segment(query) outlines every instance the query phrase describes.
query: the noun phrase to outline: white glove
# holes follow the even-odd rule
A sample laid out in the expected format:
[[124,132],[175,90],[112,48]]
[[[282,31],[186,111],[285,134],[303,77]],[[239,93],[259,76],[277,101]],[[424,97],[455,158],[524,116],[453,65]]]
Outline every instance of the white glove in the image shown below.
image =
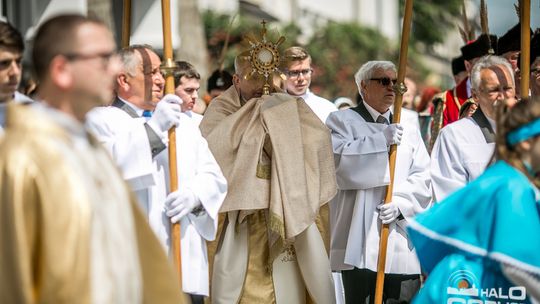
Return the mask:
[[382,204],[378,205],[377,208],[379,211],[379,217],[381,220],[383,224],[389,224],[393,222],[398,218],[401,213],[397,205],[398,204],[396,204],[392,202],[388,202],[390,203]]
[[197,207],[201,205],[200,201],[191,190],[187,189],[183,189],[170,193],[167,197],[165,201],[165,207],[166,215],[171,218],[171,223],[175,223],[195,209]]
[[393,144],[399,145],[400,144],[403,133],[403,128],[401,124],[391,124],[386,127],[383,131],[383,133],[386,139],[386,142],[388,147],[392,145]]
[[161,132],[165,132],[169,130],[172,126],[178,126],[181,115],[181,106],[182,102],[181,98],[173,94],[167,94],[158,102],[156,107],[153,113],[151,118],[146,122],[156,131]]

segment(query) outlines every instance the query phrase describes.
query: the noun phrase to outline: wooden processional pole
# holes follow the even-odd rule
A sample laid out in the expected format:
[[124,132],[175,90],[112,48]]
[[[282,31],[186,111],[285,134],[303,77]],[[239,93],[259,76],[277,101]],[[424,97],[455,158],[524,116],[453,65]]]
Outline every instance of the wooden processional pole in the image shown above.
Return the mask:
[[[396,87],[395,85],[396,97],[394,108],[393,119],[392,123],[399,123],[401,114],[402,102],[402,98],[407,89],[404,84],[407,62],[408,45],[412,14],[413,0],[405,0],[405,12],[403,22],[398,71]],[[375,304],[382,304],[385,270],[387,247],[389,232],[389,224],[383,224],[380,239],[375,295]],[[389,203],[392,199],[394,175],[397,150],[397,145],[393,144],[390,148],[389,156],[390,182],[387,188],[384,203]]]
[[530,0],[520,0],[520,10],[521,32],[521,54],[520,71],[521,75],[520,86],[520,92],[521,98],[525,98],[529,97],[530,68]]
[[130,45],[131,23],[131,0],[123,0],[123,8],[122,23],[121,44],[121,48],[124,48],[129,46]]
[[[163,36],[163,63],[161,67],[165,80],[165,87],[164,94],[174,94],[175,89],[173,73],[176,67],[176,65],[173,59],[173,53],[171,33],[170,6],[170,0],[161,0],[162,10]],[[170,193],[178,190],[177,158],[176,139],[176,130],[174,126],[169,130],[168,135],[169,143],[168,148],[170,184]],[[171,240],[172,254],[174,261],[175,268],[178,274],[180,282],[180,288],[182,288],[182,272],[181,249],[181,240],[180,225],[178,221],[177,223],[172,224],[171,231]],[[189,303],[189,298],[184,294],[185,301]]]

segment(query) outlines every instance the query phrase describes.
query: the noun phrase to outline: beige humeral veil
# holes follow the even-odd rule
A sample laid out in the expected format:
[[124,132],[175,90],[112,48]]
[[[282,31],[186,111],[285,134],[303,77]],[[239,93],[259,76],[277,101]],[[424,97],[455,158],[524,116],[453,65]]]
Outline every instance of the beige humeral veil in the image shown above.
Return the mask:
[[201,129],[228,182],[228,193],[220,211],[224,213],[216,243],[209,246],[209,259],[213,261],[211,295],[211,303],[335,303],[334,289],[327,252],[328,232],[328,215],[327,202],[336,194],[336,182],[330,133],[303,100],[283,93],[275,93],[251,100],[242,106],[236,88],[232,85],[228,90],[213,100],[203,118]]

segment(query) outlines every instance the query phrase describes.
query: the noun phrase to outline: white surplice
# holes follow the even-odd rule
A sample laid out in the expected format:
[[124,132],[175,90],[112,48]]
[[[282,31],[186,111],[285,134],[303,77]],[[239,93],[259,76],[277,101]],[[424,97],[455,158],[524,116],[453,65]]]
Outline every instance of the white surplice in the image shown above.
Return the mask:
[[[214,240],[217,228],[217,215],[226,193],[226,181],[198,128],[199,119],[195,119],[196,114],[189,112],[182,114],[176,134],[178,181],[179,188],[190,188],[200,201],[205,210],[199,215],[189,214],[181,220],[181,242],[183,290],[187,293],[205,295],[209,295],[209,279],[206,240]],[[135,192],[152,228],[163,245],[166,251],[170,253],[170,221],[164,211],[164,201],[169,190],[168,157],[168,149],[163,150],[153,158],[145,127],[146,117],[134,118],[121,109],[112,106],[96,108],[87,115],[87,125],[104,145],[120,168],[124,177]],[[165,144],[167,144],[167,133],[159,134]]]
[[330,113],[334,112],[338,110],[334,104],[330,101],[319,96],[313,93],[308,89],[304,95],[298,96],[302,98],[311,109],[324,124],[327,118],[330,114]]
[[[455,191],[460,189],[483,173],[490,161],[495,148],[495,143],[487,143],[485,138],[479,126],[475,120],[469,117],[457,121],[441,129],[433,148],[431,156],[431,175],[435,198],[439,202]],[[490,121],[490,122],[494,128],[494,122]]]
[[[389,183],[389,164],[386,140],[382,132],[387,126],[383,124],[366,122],[362,116],[351,109],[331,113],[326,123],[331,130],[339,192],[331,203],[331,226],[332,232],[330,257],[333,271],[347,270],[354,267],[376,271],[379,246],[381,224],[376,207],[384,201],[386,187]],[[420,274],[420,268],[415,251],[409,240],[405,229],[408,219],[431,206],[431,190],[429,172],[429,156],[422,141],[419,131],[414,123],[414,117],[405,117],[411,113],[406,111],[402,115],[404,131],[401,143],[398,147],[392,201],[397,204],[404,218],[391,223],[387,251],[386,272],[398,274]]]

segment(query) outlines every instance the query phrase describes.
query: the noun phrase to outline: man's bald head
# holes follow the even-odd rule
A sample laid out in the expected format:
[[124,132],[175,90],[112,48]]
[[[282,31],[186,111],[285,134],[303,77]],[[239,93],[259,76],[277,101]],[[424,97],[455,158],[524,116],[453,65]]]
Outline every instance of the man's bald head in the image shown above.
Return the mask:
[[253,98],[257,98],[262,96],[263,88],[265,81],[263,76],[256,72],[251,74],[252,68],[251,64],[249,60],[249,52],[244,52],[235,57],[235,73],[233,76],[233,83],[241,99],[242,104]]

